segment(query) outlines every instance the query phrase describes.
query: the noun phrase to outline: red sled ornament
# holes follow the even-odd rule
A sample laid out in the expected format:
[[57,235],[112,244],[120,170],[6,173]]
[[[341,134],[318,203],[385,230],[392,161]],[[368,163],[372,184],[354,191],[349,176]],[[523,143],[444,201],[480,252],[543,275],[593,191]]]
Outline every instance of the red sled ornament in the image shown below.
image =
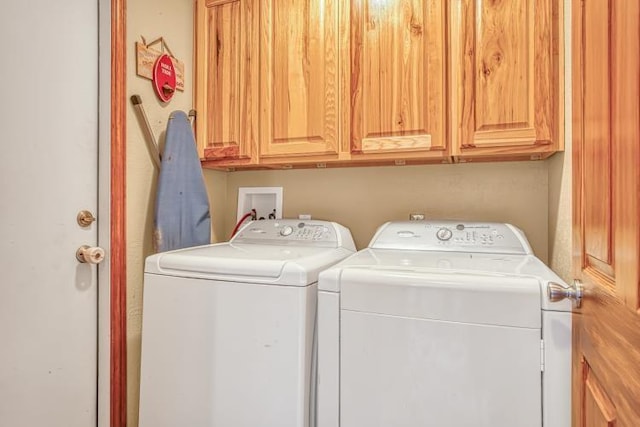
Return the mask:
[[164,102],[168,102],[172,97],[176,89],[176,75],[172,59],[168,54],[161,54],[155,62],[153,69],[153,87],[158,97]]

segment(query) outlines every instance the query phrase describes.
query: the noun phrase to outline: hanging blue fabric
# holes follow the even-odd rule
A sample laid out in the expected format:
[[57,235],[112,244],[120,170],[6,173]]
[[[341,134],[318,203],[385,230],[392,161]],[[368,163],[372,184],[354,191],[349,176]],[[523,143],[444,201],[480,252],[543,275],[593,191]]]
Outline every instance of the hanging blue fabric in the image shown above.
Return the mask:
[[187,116],[183,111],[175,111],[170,115],[167,125],[164,150],[159,174],[155,213],[155,245],[158,252],[201,245],[210,243],[211,225],[208,196],[205,188],[200,161],[198,156],[191,125]]

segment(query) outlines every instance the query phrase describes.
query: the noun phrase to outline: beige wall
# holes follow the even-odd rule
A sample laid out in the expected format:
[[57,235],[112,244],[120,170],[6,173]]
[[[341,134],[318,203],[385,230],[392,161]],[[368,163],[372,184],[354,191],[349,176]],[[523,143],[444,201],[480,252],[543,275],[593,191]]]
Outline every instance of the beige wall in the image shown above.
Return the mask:
[[[135,93],[142,97],[146,112],[156,137],[162,141],[168,115],[175,110],[189,111],[192,107],[192,62],[193,0],[133,0],[127,2],[127,92],[129,97]],[[152,243],[153,213],[157,173],[148,151],[142,130],[135,111],[129,102],[127,114],[127,200],[127,314],[128,426],[137,427],[142,303],[143,261],[153,250]],[[140,40],[141,35],[149,42],[160,36],[165,38],[173,54],[185,64],[185,92],[177,92],[168,104],[161,103],[153,92],[150,80],[136,76],[135,42]]]
[[556,154],[549,162],[549,266],[564,280],[569,282],[572,276],[571,255],[572,251],[571,212],[571,149],[570,144],[565,149],[565,153]]
[[549,227],[550,267],[562,278],[569,283],[572,279],[572,160],[571,156],[572,148],[572,142],[571,119],[572,115],[571,104],[571,59],[570,32],[571,0],[565,0],[565,68],[565,152],[553,156],[549,161]]
[[359,249],[365,247],[378,226],[388,220],[406,220],[411,212],[425,213],[428,218],[447,218],[507,222],[512,223],[525,231],[536,254],[543,260],[548,260],[548,168],[546,162],[499,163],[327,169],[234,172],[227,175],[228,204],[214,208],[214,215],[224,215],[226,235],[231,231],[235,223],[238,188],[242,186],[283,186],[283,212],[285,217],[296,217],[300,214],[311,214],[314,218],[334,220],[350,228]]

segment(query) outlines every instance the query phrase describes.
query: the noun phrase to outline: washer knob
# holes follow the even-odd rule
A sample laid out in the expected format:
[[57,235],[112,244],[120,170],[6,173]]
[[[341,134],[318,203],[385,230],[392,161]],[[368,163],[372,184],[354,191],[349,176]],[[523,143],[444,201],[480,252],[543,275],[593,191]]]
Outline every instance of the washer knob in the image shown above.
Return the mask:
[[280,234],[282,236],[288,236],[292,234],[294,230],[293,227],[289,226],[286,226],[281,229]]
[[446,228],[441,228],[436,232],[436,236],[439,240],[443,241],[447,241],[451,239],[453,235],[452,231],[450,229]]

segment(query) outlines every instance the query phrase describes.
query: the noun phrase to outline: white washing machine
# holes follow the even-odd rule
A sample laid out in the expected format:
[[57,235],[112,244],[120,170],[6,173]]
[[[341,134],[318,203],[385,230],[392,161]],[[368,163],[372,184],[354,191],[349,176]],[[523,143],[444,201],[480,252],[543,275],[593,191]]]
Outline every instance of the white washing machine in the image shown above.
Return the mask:
[[350,232],[339,224],[323,221],[268,220],[252,222],[243,227],[230,242],[160,253],[147,258],[144,279],[142,346],[139,427],[307,427],[314,417],[310,411],[313,389],[311,370],[317,298],[317,280],[319,272],[356,252]]
[[322,273],[319,279],[318,314],[318,427],[542,427],[571,427],[571,301],[552,302],[546,297],[549,283],[567,286],[534,255],[523,233],[511,225],[494,223],[435,221],[387,223],[380,228],[368,247]]

